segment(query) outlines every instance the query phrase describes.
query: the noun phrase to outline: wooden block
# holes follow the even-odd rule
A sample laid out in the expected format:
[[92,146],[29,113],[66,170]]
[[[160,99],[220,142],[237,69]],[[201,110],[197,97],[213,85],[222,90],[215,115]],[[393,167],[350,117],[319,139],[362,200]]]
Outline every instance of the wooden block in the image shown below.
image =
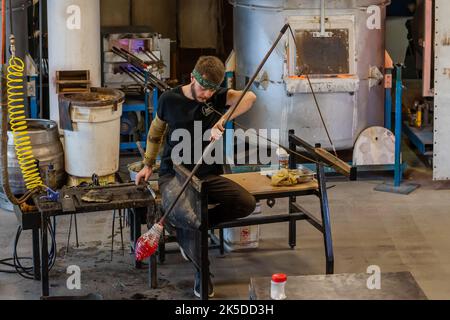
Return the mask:
[[351,166],[347,163],[338,158],[330,153],[326,150],[322,148],[315,148],[315,150],[316,154],[320,156],[326,163],[332,166],[335,170],[344,175],[348,177],[350,176],[351,170]]
[[90,92],[90,74],[89,70],[61,70],[56,72],[56,91],[58,94],[67,93],[73,93]]

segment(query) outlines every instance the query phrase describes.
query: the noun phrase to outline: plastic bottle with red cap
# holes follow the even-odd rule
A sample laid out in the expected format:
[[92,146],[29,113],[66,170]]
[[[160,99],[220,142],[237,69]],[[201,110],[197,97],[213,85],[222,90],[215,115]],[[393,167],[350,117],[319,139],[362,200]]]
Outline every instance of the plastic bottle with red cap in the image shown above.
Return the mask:
[[285,289],[285,285],[287,281],[287,275],[282,273],[272,274],[271,285],[271,289],[270,296],[271,294],[271,299],[276,300],[282,300],[286,299]]

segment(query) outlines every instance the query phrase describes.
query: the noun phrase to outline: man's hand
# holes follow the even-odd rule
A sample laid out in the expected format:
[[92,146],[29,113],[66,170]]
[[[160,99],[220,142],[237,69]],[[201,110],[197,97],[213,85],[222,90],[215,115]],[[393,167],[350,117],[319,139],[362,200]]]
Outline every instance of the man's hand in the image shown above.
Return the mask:
[[152,174],[152,168],[147,166],[143,166],[145,167],[136,175],[136,177],[135,181],[136,185],[139,185],[142,179],[145,182],[147,182],[151,176]]
[[214,141],[219,140],[222,136],[225,129],[224,126],[225,119],[223,118],[221,118],[213,127],[211,130],[211,134],[210,141]]

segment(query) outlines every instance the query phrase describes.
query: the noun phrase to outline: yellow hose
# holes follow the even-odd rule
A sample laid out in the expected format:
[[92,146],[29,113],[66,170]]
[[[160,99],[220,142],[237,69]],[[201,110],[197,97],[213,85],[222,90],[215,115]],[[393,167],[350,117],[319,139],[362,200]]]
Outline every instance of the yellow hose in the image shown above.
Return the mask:
[[23,60],[15,56],[11,56],[7,70],[7,85],[8,107],[9,121],[11,129],[13,133],[16,154],[26,187],[30,191],[40,187],[45,187],[40,175],[39,169],[35,158],[32,151],[31,140],[28,131],[24,101],[25,101],[24,86],[24,82],[23,78],[24,74],[25,64]]

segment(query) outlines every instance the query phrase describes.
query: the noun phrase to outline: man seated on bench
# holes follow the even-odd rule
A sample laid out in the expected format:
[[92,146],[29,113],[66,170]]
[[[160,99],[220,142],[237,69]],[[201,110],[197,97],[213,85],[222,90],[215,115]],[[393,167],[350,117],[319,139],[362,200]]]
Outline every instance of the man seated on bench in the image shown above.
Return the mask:
[[[204,56],[199,58],[191,75],[191,84],[177,87],[162,94],[160,98],[156,117],[152,122],[147,140],[147,146],[144,162],[145,166],[137,175],[135,183],[139,184],[143,180],[147,181],[152,174],[152,169],[164,137],[164,146],[161,158],[159,185],[162,198],[163,209],[166,210],[178,189],[180,181],[176,181],[173,165],[174,157],[180,157],[179,153],[172,155],[172,150],[181,142],[178,134],[172,135],[176,129],[183,129],[189,132],[191,161],[181,161],[187,169],[192,170],[199,159],[194,159],[195,154],[194,147],[201,145],[203,151],[210,142],[202,139],[206,131],[211,130],[211,139],[220,139],[225,125],[224,121],[231,107],[235,105],[243,92],[219,87],[224,78],[225,70],[224,64],[217,58],[212,56]],[[208,193],[208,201],[217,205],[208,212],[209,225],[211,225],[249,216],[254,210],[256,205],[254,197],[247,191],[237,184],[221,176],[223,171],[221,163],[208,164],[203,163],[196,175],[200,179],[206,182]],[[200,278],[198,254],[200,250],[198,240],[198,232],[194,230],[175,225],[177,232],[177,239],[183,254],[184,249],[193,263],[197,271],[195,275],[194,294],[200,298]],[[189,217],[196,216],[192,208],[182,197],[167,220],[171,221],[189,220],[188,224],[193,222]],[[248,92],[232,115],[231,120],[248,111],[256,101],[255,93]],[[198,125],[200,120],[202,136],[194,137],[194,124]],[[210,298],[214,295],[213,286],[210,279],[208,291]]]

